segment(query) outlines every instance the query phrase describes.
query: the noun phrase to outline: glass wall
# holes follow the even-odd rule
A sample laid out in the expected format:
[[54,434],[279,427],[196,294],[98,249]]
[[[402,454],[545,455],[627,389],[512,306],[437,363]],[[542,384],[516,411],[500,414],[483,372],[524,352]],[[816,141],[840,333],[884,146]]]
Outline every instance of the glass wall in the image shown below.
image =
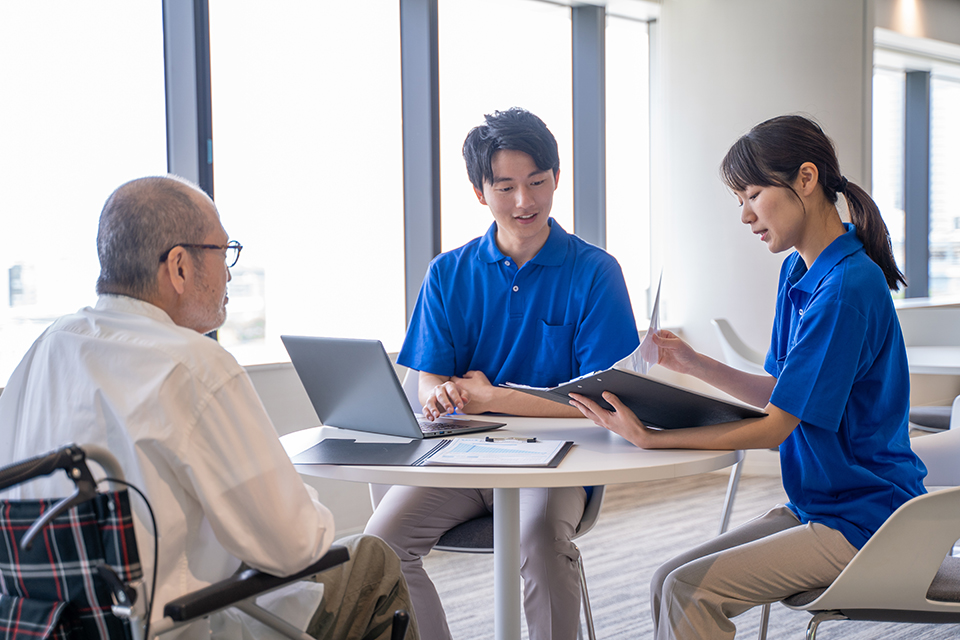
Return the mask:
[[878,30],[878,47],[874,55],[873,98],[873,195],[890,230],[895,256],[902,270],[904,263],[904,246],[912,241],[905,236],[904,189],[904,147],[906,71],[918,71],[930,73],[929,96],[929,172],[927,179],[929,202],[929,236],[925,239],[928,252],[928,290],[918,295],[939,298],[960,296],[960,181],[960,122],[955,115],[960,112],[960,46],[928,39],[910,38]]
[[619,260],[624,273],[638,326],[641,330],[646,328],[654,293],[648,293],[652,277],[651,272],[650,197],[649,36],[646,22],[608,16],[606,24],[606,88],[607,250]]
[[381,339],[388,350],[399,350],[405,328],[403,241],[403,187],[399,13],[396,0],[368,0],[348,3],[287,1],[264,3],[239,3],[226,0],[210,0],[210,25],[215,198],[228,234],[245,245],[241,259],[232,272],[227,324],[219,332],[220,341],[244,364],[288,360],[279,338],[281,333]]
[[493,221],[490,211],[478,202],[466,173],[461,153],[464,138],[471,128],[482,123],[484,114],[517,106],[527,109],[542,119],[558,141],[561,166],[558,189],[554,198],[552,216],[568,232],[573,232],[572,177],[571,22],[569,8],[532,0],[439,0],[439,46],[441,213],[442,251],[451,250],[484,233]]
[[873,73],[873,96],[872,195],[879,208],[890,233],[895,258],[900,269],[904,270],[904,248],[905,230],[904,207],[904,98],[905,75],[903,71],[878,68]]
[[936,76],[931,77],[930,218],[930,296],[960,296],[960,117],[960,78]]
[[0,380],[1,387],[32,342],[56,317],[96,303],[95,284],[99,271],[96,249],[97,222],[104,200],[119,184],[137,177],[166,173],[166,155],[162,15],[160,2],[48,0],[41,2],[0,2],[0,161]]

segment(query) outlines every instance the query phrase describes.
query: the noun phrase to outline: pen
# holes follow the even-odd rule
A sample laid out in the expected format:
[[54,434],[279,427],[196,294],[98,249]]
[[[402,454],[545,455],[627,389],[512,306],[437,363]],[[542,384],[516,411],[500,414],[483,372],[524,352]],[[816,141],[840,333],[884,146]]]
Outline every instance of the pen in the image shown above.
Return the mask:
[[531,443],[537,443],[537,437],[527,438],[507,437],[503,438],[496,438],[488,436],[485,439],[486,442],[492,442],[513,441]]

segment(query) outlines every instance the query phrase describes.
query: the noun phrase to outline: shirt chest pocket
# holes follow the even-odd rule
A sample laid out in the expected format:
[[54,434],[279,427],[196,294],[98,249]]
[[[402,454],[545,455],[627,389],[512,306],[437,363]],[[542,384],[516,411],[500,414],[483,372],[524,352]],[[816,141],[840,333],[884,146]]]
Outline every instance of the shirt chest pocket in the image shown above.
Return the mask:
[[575,330],[575,325],[549,325],[541,320],[539,328],[537,343],[535,347],[533,365],[537,378],[552,380],[547,384],[557,384],[575,377],[573,341]]

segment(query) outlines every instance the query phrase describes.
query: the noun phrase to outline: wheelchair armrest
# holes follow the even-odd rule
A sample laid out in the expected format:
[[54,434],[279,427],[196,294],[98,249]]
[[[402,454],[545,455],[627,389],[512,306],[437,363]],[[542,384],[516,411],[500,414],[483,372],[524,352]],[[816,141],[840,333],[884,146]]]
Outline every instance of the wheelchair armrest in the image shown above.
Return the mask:
[[343,546],[332,546],[320,560],[298,573],[284,577],[275,576],[251,569],[244,570],[222,581],[175,599],[164,606],[164,616],[178,623],[204,617],[254,596],[265,593],[299,580],[310,577],[349,560],[349,551]]

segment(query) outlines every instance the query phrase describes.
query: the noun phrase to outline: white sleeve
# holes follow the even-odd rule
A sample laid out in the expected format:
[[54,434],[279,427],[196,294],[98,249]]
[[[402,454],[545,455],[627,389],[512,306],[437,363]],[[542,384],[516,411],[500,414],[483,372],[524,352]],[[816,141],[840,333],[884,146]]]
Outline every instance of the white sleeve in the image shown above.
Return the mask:
[[229,552],[252,567],[275,575],[290,575],[315,562],[327,551],[334,539],[333,515],[319,500],[316,491],[309,491],[293,467],[248,377],[243,372],[231,379],[215,393],[205,407],[180,456],[182,474],[186,474],[186,486],[193,491],[220,544]]

